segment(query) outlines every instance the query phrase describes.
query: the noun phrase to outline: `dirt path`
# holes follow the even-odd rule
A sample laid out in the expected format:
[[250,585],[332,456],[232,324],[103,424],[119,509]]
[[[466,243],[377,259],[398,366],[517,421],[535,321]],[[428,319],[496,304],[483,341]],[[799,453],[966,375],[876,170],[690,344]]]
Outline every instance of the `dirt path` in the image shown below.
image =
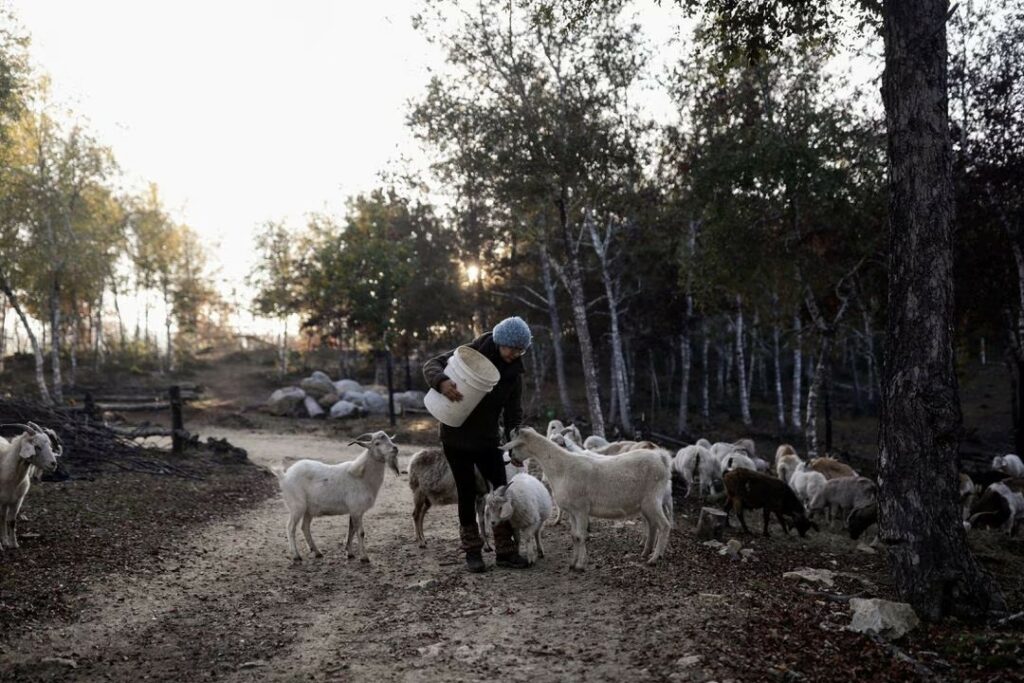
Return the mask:
[[[544,680],[664,680],[669,671],[649,669],[644,652],[670,647],[672,660],[692,653],[685,638],[668,638],[664,628],[671,624],[678,635],[699,612],[703,594],[675,597],[671,605],[622,573],[644,575],[669,569],[640,566],[641,527],[636,522],[596,522],[593,544],[594,568],[581,576],[567,570],[569,539],[563,526],[547,530],[549,556],[528,572],[492,571],[480,576],[466,574],[456,553],[457,527],[453,507],[432,510],[425,523],[429,547],[421,550],[414,543],[407,478],[387,475],[376,507],[364,518],[371,564],[347,561],[341,548],[346,518],[319,518],[312,526],[326,557],[293,566],[286,553],[284,505],[279,495],[245,514],[203,528],[162,564],[162,571],[144,576],[112,576],[86,594],[81,618],[72,625],[28,633],[13,643],[6,660],[20,680],[65,678],[128,680],[158,679],[275,680]],[[206,431],[248,449],[253,462],[273,464],[289,453],[337,462],[352,457],[356,451],[319,436],[290,436],[212,428]],[[685,667],[673,678],[704,681],[709,672]],[[414,449],[403,448],[402,471]]]

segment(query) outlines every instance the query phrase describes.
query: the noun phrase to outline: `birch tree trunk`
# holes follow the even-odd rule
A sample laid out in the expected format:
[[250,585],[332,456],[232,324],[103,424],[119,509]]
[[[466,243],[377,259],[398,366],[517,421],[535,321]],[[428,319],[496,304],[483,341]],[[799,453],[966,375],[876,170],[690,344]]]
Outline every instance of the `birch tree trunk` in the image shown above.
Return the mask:
[[7,330],[6,323],[8,307],[6,299],[0,299],[0,373],[4,372],[5,368],[5,358],[7,350],[6,341],[6,336]]
[[794,427],[798,429],[801,427],[802,387],[803,367],[801,328],[802,324],[799,312],[794,317],[794,330],[793,353],[794,363],[792,381],[793,391],[792,398],[791,421]]
[[124,352],[126,345],[126,328],[119,304],[119,299],[116,278],[111,278],[111,288],[114,307],[118,323],[120,351]]
[[784,431],[786,426],[785,413],[785,405],[782,374],[780,343],[781,331],[777,320],[773,325],[772,333],[775,395],[776,401],[777,425],[780,433]]
[[[165,317],[166,353],[166,367],[168,372],[173,372],[175,369],[175,365],[173,349],[173,342],[171,330],[172,316],[171,314],[172,304],[170,299],[169,286],[166,280],[163,284],[163,296],[166,310]],[[148,308],[147,310],[147,335],[148,333]]]
[[710,380],[709,357],[709,347],[710,343],[705,329],[702,344],[702,372],[703,376],[702,383],[702,417],[706,424],[710,418],[710,401],[709,390]]
[[47,386],[44,373],[45,361],[43,352],[13,291],[6,279],[0,279],[0,288],[7,297],[11,307],[20,319],[28,337],[35,359],[35,378],[41,401],[44,405],[53,405],[53,401]]
[[592,433],[603,437],[605,432],[604,420],[600,402],[599,383],[592,342],[589,329],[578,250],[570,228],[567,211],[567,199],[564,192],[558,203],[560,225],[562,236],[566,251],[566,263],[563,272],[566,288],[569,292],[575,327],[579,344],[590,420]]
[[551,274],[550,258],[545,248],[540,248],[541,270],[550,321],[552,349],[554,354],[556,378],[561,408],[563,417],[568,418],[573,414],[566,377],[564,353],[562,339],[560,314],[558,308],[555,284]]
[[691,343],[688,334],[682,334],[680,340],[681,389],[680,392],[680,402],[677,423],[677,432],[684,435],[688,430],[688,418],[689,388],[691,368]]
[[55,275],[52,283],[49,300],[51,319],[51,370],[53,386],[53,396],[58,405],[63,403],[63,395],[62,391],[63,385],[60,356],[61,346],[61,316],[59,296],[59,281]]
[[737,312],[735,322],[735,340],[736,374],[741,414],[741,418],[744,425],[750,427],[752,423],[744,355],[743,331],[744,325],[744,320],[742,304],[742,299],[738,294],[736,298]]
[[[73,390],[76,386],[77,368],[77,352],[80,322],[76,313],[73,311],[70,317],[69,334],[69,352],[70,364],[68,382],[69,388]],[[74,300],[74,294],[71,299]]]
[[830,336],[823,334],[820,341],[813,380],[808,388],[807,395],[806,415],[804,423],[805,439],[808,457],[818,457],[817,420],[817,404],[825,375],[824,370],[828,355],[831,351],[830,346]]
[[882,89],[888,137],[889,214],[890,218],[886,347],[880,428],[879,529],[899,594],[923,619],[937,619],[953,612],[975,617],[1006,606],[1000,590],[972,555],[961,520],[958,496],[959,440],[962,425],[953,347],[953,189],[947,103],[947,60],[946,23],[949,12],[949,0],[884,0],[882,10],[886,60]]
[[985,337],[981,337],[980,342],[980,350],[979,355],[980,361],[983,366],[987,365],[986,342]]
[[103,346],[104,342],[103,329],[103,307],[104,295],[103,288],[101,288],[98,296],[95,325],[93,337],[93,346],[94,370],[98,372],[103,360],[104,353]]
[[618,393],[619,421],[626,434],[633,432],[629,395],[627,388],[625,365],[619,323],[618,298],[618,288],[612,276],[608,249],[614,230],[614,223],[609,218],[605,235],[603,239],[599,236],[595,221],[588,211],[584,219],[601,269],[601,275],[609,311],[613,381]]

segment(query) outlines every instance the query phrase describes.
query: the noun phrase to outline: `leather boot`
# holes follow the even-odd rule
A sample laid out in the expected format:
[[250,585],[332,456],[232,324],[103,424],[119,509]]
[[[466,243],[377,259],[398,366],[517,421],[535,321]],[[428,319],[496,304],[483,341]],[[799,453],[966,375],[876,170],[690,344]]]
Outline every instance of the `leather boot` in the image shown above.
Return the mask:
[[466,559],[467,571],[474,573],[480,573],[485,572],[487,568],[482,557],[483,540],[476,525],[468,525],[466,526],[460,526],[460,549],[466,553]]
[[530,567],[528,560],[519,554],[511,523],[505,521],[493,527],[495,552],[496,556],[496,566],[506,568],[521,569]]

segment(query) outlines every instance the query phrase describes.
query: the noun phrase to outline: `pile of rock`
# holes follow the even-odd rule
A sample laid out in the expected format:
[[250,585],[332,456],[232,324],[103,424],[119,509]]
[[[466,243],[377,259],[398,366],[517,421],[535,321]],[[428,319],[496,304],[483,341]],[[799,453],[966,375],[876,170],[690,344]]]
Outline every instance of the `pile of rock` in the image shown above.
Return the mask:
[[[302,380],[298,386],[285,387],[274,391],[267,401],[267,406],[271,414],[298,417],[321,417],[340,418],[370,415],[386,415],[388,411],[387,388],[378,386],[364,386],[352,379],[333,380],[325,373],[316,370],[312,375]],[[395,413],[400,414],[407,409],[424,409],[424,393],[419,390],[393,393]]]

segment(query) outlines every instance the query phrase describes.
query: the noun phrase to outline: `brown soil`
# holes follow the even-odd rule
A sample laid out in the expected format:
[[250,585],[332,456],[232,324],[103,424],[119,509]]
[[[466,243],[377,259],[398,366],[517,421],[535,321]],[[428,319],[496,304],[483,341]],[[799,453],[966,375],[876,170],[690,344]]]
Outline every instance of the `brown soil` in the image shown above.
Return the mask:
[[[376,506],[365,518],[370,564],[344,559],[344,518],[317,519],[312,528],[326,556],[300,564],[290,563],[284,537],[285,510],[273,479],[255,468],[211,456],[194,462],[202,481],[113,472],[89,481],[35,484],[27,500],[24,548],[4,554],[0,564],[5,609],[0,627],[0,679],[9,680],[494,680],[1002,680],[1020,676],[1023,647],[1019,620],[999,628],[948,623],[921,629],[891,648],[845,630],[849,608],[826,594],[894,598],[882,555],[861,550],[837,532],[787,539],[774,524],[771,539],[729,532],[755,551],[751,561],[736,562],[696,543],[692,530],[698,508],[694,500],[677,501],[676,524],[665,561],[653,568],[639,562],[643,526],[636,520],[594,521],[589,544],[591,564],[582,575],[568,571],[569,538],[564,524],[545,530],[546,556],[532,570],[465,574],[458,553],[454,508],[432,509],[426,519],[427,549],[414,545],[407,477],[387,475]],[[354,454],[344,435],[388,426],[380,419],[338,424],[275,418],[241,408],[262,398],[227,393],[242,369],[224,364],[205,380],[215,400],[188,416],[188,426],[206,436],[224,437],[248,450],[253,464],[275,466],[286,456],[338,461]],[[998,575],[1018,611],[1024,601],[1024,542],[985,532],[974,537],[983,562]],[[833,589],[799,585],[780,575],[805,566],[845,572]],[[397,441],[406,444],[430,442],[433,432],[429,421],[404,421]],[[402,447],[402,470],[415,446]]]

